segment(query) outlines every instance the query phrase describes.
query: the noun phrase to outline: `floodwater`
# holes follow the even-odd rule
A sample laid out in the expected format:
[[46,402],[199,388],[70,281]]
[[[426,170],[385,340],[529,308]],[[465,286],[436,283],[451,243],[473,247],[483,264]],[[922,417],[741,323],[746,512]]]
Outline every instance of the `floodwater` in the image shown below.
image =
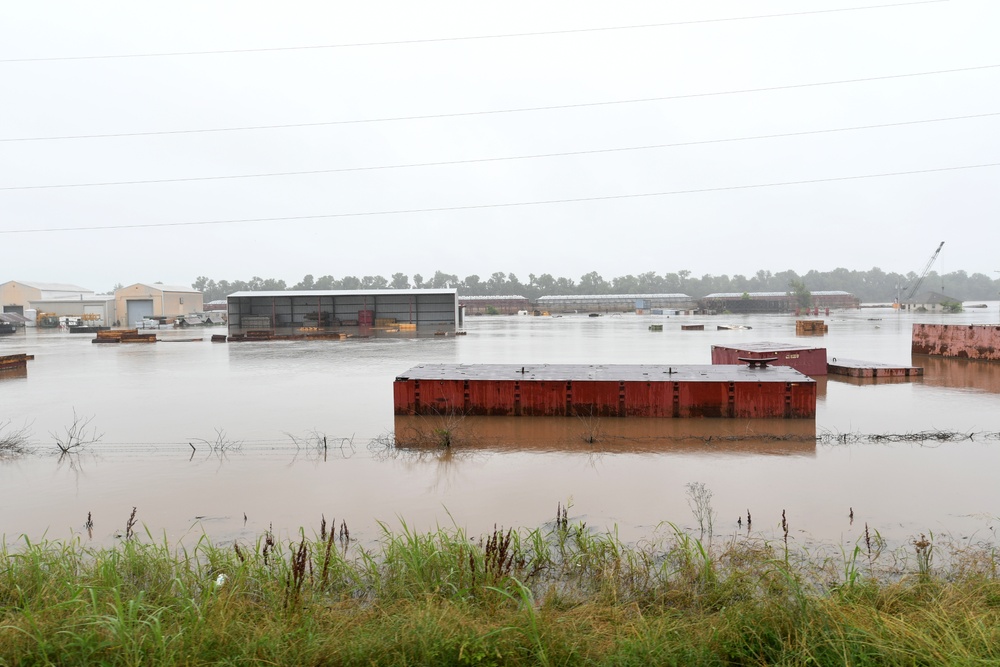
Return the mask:
[[[339,341],[277,341],[231,344],[209,342],[220,329],[160,331],[157,344],[92,345],[90,336],[38,329],[0,338],[0,354],[33,353],[26,376],[0,378],[0,426],[28,429],[35,453],[0,461],[0,531],[7,540],[78,537],[96,544],[112,543],[135,506],[138,520],[155,538],[176,543],[207,535],[216,542],[253,539],[270,528],[283,537],[318,530],[321,519],[346,521],[353,538],[376,540],[381,525],[422,529],[458,525],[477,535],[499,526],[539,527],[553,521],[558,504],[570,505],[570,518],[631,541],[655,536],[668,521],[696,530],[686,485],[700,482],[711,491],[715,535],[746,532],[746,511],[752,512],[754,534],[777,535],[785,510],[792,540],[808,545],[854,545],[867,524],[892,543],[901,544],[924,532],[961,541],[995,543],[1000,506],[1000,363],[910,356],[910,333],[913,322],[997,323],[997,302],[956,315],[913,315],[871,308],[830,313],[826,336],[796,337],[793,316],[655,316],[469,317],[465,336],[387,336]],[[925,367],[925,377],[901,382],[818,378],[817,417],[813,420],[619,420],[471,418],[450,423],[393,418],[392,379],[419,363],[671,363],[710,364],[710,346],[764,341],[827,347],[829,356]],[[64,438],[74,419],[101,439],[74,456],[58,456],[56,437]],[[451,434],[453,446],[393,446],[393,431]],[[972,436],[961,440],[915,437],[922,432],[960,432]],[[681,331],[681,324],[705,324],[705,331]],[[742,324],[751,329],[719,331],[724,324]],[[650,323],[663,323],[663,332],[648,331]],[[84,528],[89,513],[93,521],[92,536]]]

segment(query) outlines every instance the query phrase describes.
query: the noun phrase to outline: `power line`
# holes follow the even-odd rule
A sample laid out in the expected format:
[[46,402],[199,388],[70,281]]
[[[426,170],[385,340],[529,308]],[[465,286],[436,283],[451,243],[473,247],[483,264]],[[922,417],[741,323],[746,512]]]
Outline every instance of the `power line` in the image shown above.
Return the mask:
[[165,52],[155,53],[113,54],[82,56],[64,56],[0,59],[0,63],[17,63],[124,59],[236,54],[338,49],[472,41],[619,31],[718,23],[859,11],[946,2],[951,0],[917,0],[910,2],[817,10],[709,19],[573,29],[437,38],[299,46],[216,50]]
[[630,194],[501,203],[440,207],[320,214],[313,215],[175,222],[75,227],[57,227],[33,229],[0,230],[0,234],[16,234],[85,231],[201,226],[266,222],[280,222],[412,214],[493,209],[632,199],[766,188],[891,177],[987,168],[1000,166],[999,162],[980,164],[860,175],[777,182]]
[[0,191],[9,191],[155,184],[295,176],[445,166],[589,155],[661,149],[814,135],[954,121],[999,116],[999,111],[980,114],[866,125],[796,132],[649,145],[525,155],[414,163],[282,172],[272,172],[249,174],[138,180],[0,187]]
[[318,122],[194,129],[139,132],[11,138],[0,138],[2,143],[17,142],[112,138],[227,132],[314,127],[466,117],[596,107],[744,94],[848,84],[996,69],[1000,64],[977,66],[910,73],[754,88],[607,101],[463,112]]

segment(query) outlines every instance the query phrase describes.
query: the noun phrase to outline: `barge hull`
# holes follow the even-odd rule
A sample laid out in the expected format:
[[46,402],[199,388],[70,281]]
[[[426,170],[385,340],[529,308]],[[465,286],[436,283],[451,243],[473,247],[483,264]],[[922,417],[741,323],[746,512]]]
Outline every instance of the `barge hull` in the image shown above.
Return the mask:
[[913,354],[1000,361],[1000,325],[958,325],[936,324],[913,324],[911,339],[911,350]]
[[816,382],[793,369],[776,367],[751,369],[743,366],[538,366],[529,368],[496,366],[427,365],[419,366],[396,378],[393,386],[395,415],[453,415],[547,417],[564,416],[589,417],[730,418],[815,418]]

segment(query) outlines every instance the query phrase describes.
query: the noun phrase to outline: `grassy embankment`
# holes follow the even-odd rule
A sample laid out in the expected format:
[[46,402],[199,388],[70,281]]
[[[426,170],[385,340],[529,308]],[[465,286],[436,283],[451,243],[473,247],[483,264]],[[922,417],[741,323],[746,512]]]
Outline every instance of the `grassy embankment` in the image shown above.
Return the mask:
[[895,576],[878,572],[880,553],[869,542],[838,558],[821,560],[777,543],[737,537],[711,549],[678,529],[662,541],[625,546],[612,534],[596,535],[560,514],[553,528],[519,532],[498,530],[476,541],[455,529],[423,534],[408,530],[385,531],[377,547],[363,549],[324,523],[319,534],[281,545],[268,533],[250,545],[213,546],[206,538],[188,551],[135,536],[130,523],[121,543],[112,548],[89,548],[82,541],[33,543],[26,539],[0,553],[0,664],[119,665],[265,664],[306,665],[563,665],[586,664],[911,665],[1000,663],[1000,583],[995,552],[982,549],[950,559],[947,569],[934,562],[936,546],[924,539],[913,541],[904,560],[894,559]]

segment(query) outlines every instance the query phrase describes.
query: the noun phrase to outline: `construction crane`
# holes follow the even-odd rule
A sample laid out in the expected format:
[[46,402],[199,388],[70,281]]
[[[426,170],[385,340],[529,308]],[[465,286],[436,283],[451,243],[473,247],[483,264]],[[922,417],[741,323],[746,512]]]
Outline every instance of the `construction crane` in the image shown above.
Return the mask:
[[942,241],[930,258],[921,273],[907,292],[902,301],[897,298],[897,304],[901,306],[903,302],[911,300],[916,294],[930,270],[933,264],[937,258],[945,242]]

